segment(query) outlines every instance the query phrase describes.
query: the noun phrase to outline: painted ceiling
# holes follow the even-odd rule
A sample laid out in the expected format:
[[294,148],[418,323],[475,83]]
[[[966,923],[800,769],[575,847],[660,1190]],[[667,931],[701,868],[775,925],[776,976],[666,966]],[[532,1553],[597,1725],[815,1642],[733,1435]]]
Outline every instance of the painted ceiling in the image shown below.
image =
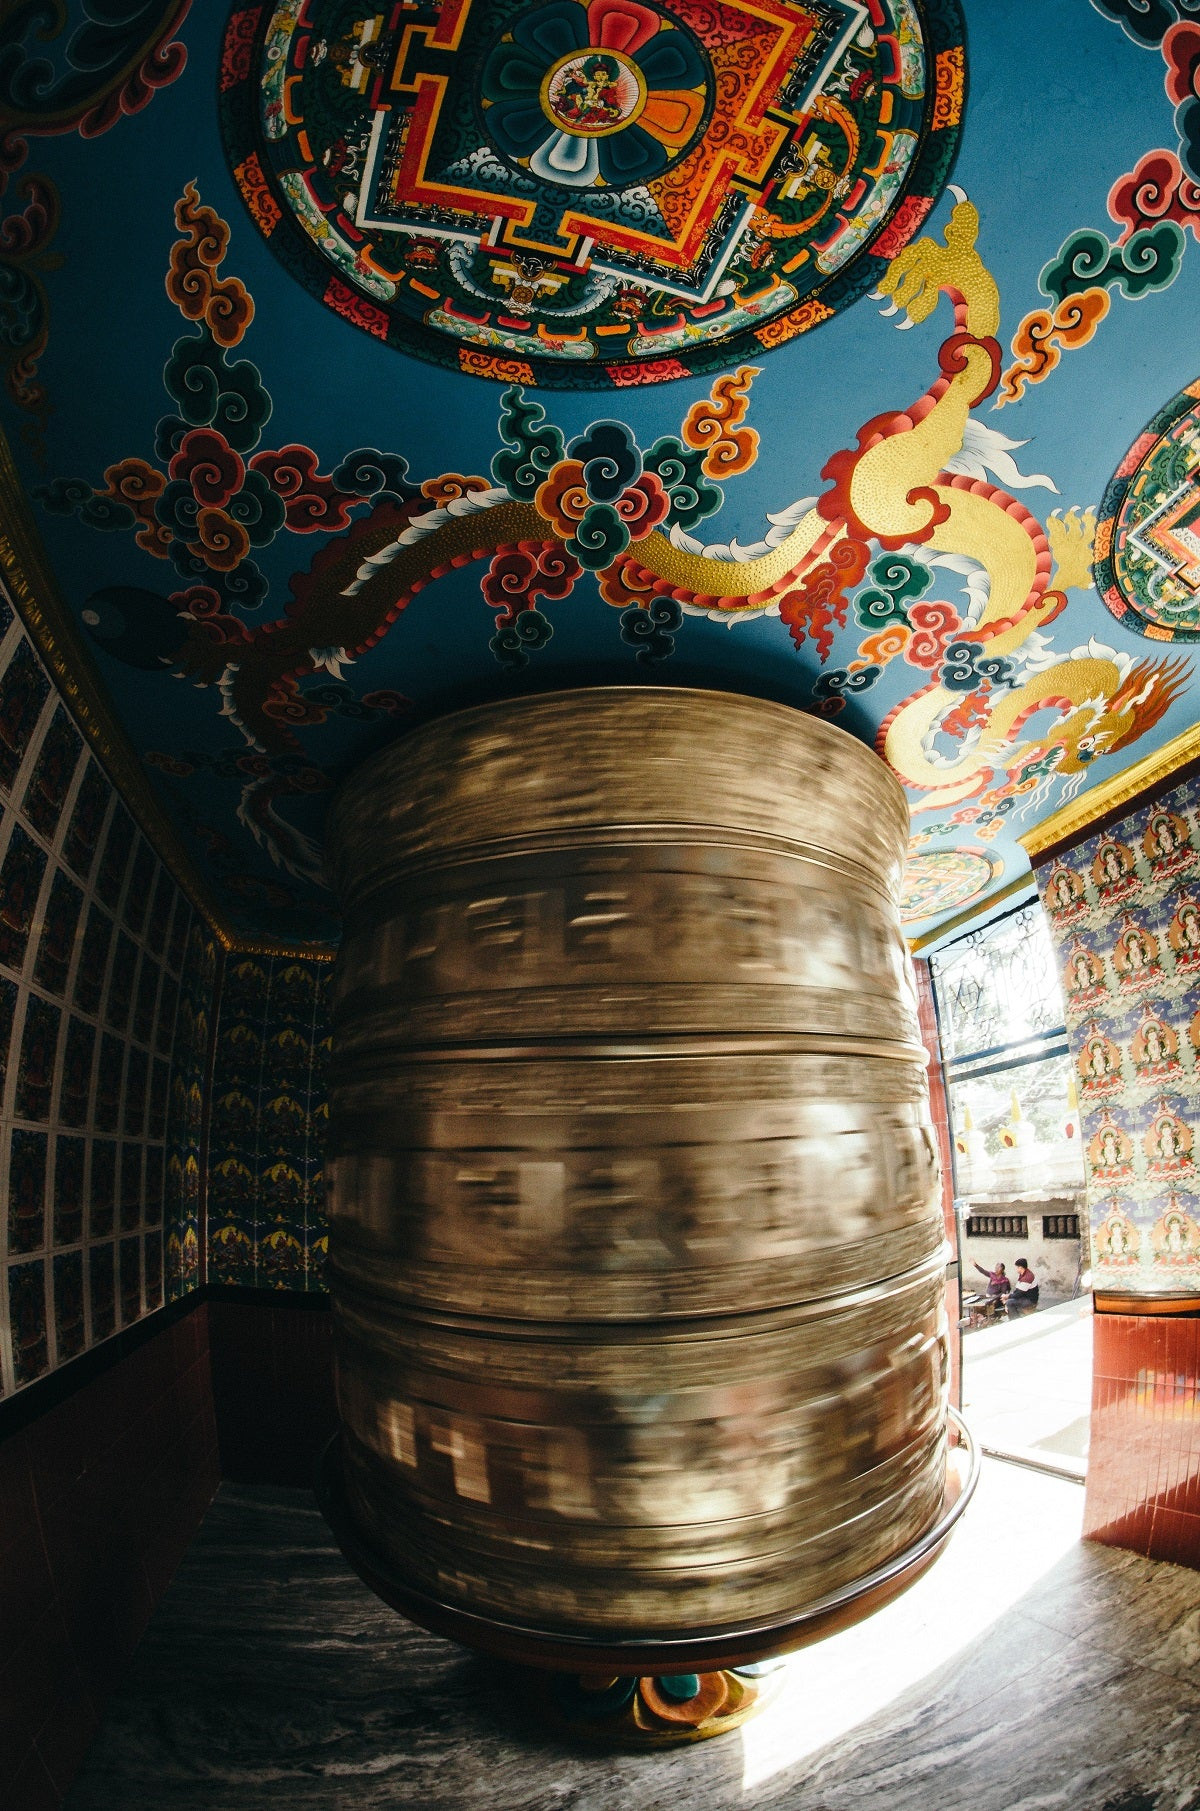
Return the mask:
[[283,0],[276,6],[65,0],[0,7],[0,305],[8,572],[19,601],[58,643],[78,632],[144,784],[235,938],[327,944],[338,928],[321,872],[321,823],[333,785],[367,753],[428,715],[476,699],[586,683],[675,683],[747,690],[826,717],[875,746],[907,787],[914,818],[905,917],[916,938],[1028,872],[1022,836],[1194,726],[1200,603],[1200,0],[463,0]]

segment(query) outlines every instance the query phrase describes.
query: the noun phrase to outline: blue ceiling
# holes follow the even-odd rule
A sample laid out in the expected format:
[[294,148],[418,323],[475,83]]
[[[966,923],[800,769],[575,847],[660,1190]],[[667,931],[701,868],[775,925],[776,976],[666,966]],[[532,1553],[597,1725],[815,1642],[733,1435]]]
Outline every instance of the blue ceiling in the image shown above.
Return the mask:
[[[414,486],[455,473],[496,483],[492,461],[514,433],[519,401],[506,386],[417,359],[342,318],[294,277],[250,219],[223,145],[216,94],[228,13],[216,5],[87,8],[70,0],[68,30],[39,49],[30,8],[0,24],[0,73],[10,117],[31,120],[24,157],[8,133],[0,157],[11,167],[0,234],[0,330],[12,354],[3,424],[66,610],[89,639],[104,684],[146,771],[236,935],[326,942],[337,924],[319,877],[320,825],[330,786],[371,748],[454,702],[600,680],[744,689],[823,713],[870,742],[936,680],[965,713],[956,728],[899,730],[883,753],[934,747],[954,767],[982,735],[989,759],[973,791],[946,802],[912,785],[914,855],[949,858],[916,866],[914,937],[1028,870],[1018,837],[1078,789],[1079,796],[1194,723],[1194,627],[1186,609],[1159,635],[1116,616],[1087,581],[1087,552],[1062,571],[1064,600],[997,645],[1009,666],[987,670],[988,636],[971,638],[984,548],[912,575],[938,544],[882,546],[865,519],[865,555],[822,636],[811,612],[793,635],[781,615],[668,607],[706,590],[688,578],[619,609],[601,598],[593,571],[507,625],[481,587],[491,556],[429,575],[370,649],[302,673],[266,745],[236,688],[239,640],[305,595],[330,649],[344,644],[331,589],[292,587],[353,522],[375,552],[413,520]],[[1013,338],[1035,310],[1083,320],[1046,373],[1010,402],[1011,377],[972,410],[961,472],[1008,492],[1045,527],[1049,513],[1102,508],[1116,469],[1140,434],[1200,373],[1200,187],[1186,173],[1200,167],[1200,26],[1184,0],[1064,0],[1053,6],[966,0],[968,93],[952,184],[919,228],[941,245],[959,195],[978,211],[978,258],[999,289],[1001,364],[1014,366]],[[311,448],[317,474],[341,476],[312,493],[336,525],[299,533],[299,509],[266,540],[287,483],[244,483],[251,563],[189,572],[139,546],[163,517],[105,508],[106,470],[130,460],[169,476],[170,434],[158,425],[180,410],[180,339],[199,333],[165,287],[187,185],[193,210],[211,210],[230,230],[211,280],[244,286],[254,313],[223,362],[265,421],[244,452]],[[804,517],[792,505],[831,493],[838,450],[858,448],[860,427],[947,382],[938,352],[956,330],[951,296],[917,322],[869,296],[753,360],[759,373],[724,394],[754,433],[716,511],[675,534],[679,550],[749,548]],[[721,382],[713,373],[602,391],[524,388],[562,433],[555,458],[587,458],[590,423],[621,423],[635,475]],[[170,20],[187,62],[161,50],[155,85],[130,74],[103,117],[71,121],[67,86],[57,112],[21,86],[20,58],[47,55],[61,85],[73,28],[115,12],[139,14],[123,52],[148,45]],[[916,633],[913,600],[951,603],[962,626],[926,662],[862,651],[876,621]],[[1098,722],[1132,672],[1146,700],[1073,766],[1053,756],[1055,731],[1089,700]],[[1109,213],[1114,186],[1155,150],[1177,161],[1174,198],[1143,192],[1135,230]],[[382,488],[353,495],[346,456],[367,448],[390,456]],[[1174,476],[1195,485],[1186,436]],[[888,572],[889,552],[909,561],[907,582]],[[953,667],[958,642],[977,650]]]

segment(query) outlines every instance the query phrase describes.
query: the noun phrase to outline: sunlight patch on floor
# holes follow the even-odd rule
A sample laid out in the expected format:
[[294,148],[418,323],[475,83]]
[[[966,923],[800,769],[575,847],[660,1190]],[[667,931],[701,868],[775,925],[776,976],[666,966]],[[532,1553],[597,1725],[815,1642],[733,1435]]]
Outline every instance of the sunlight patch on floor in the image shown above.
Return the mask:
[[1084,1494],[1076,1483],[1041,1477],[1002,1462],[985,1460],[979,1488],[941,1559],[906,1594],[867,1620],[789,1658],[782,1693],[769,1710],[743,1727],[743,1792],[748,1792],[866,1722],[927,1677],[972,1648],[1079,1544]]

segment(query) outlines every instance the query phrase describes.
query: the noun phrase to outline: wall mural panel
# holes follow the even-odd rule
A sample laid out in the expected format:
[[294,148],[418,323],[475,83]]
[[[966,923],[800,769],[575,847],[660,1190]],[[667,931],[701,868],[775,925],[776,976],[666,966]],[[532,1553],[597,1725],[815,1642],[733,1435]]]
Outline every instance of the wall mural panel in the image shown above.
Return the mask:
[[251,216],[287,268],[327,305],[372,335],[460,371],[506,381],[580,387],[640,385],[724,367],[807,331],[873,287],[939,195],[954,159],[965,89],[962,18],[952,0],[542,0],[434,0],[370,11],[354,0],[286,0],[286,4],[233,11],[221,61],[222,118],[231,165]]
[[329,1049],[328,963],[242,956],[234,952],[225,966],[214,1067],[208,1161],[208,1274],[210,1282],[292,1290],[323,1290],[327,1238],[322,1169],[328,1113],[325,1076]]
[[188,1289],[197,1281],[199,1102],[209,1045],[204,1017],[214,986],[212,938],[135,826],[64,709],[20,622],[0,593],[0,1201],[0,1395],[13,1392]]
[[1069,1041],[1077,1070],[1088,1185],[1095,1287],[1128,1291],[1195,1291],[1200,1284],[1200,1150],[1200,1013],[1195,985],[1200,972],[1200,781],[1193,779],[1039,870],[1038,881],[1062,968]]

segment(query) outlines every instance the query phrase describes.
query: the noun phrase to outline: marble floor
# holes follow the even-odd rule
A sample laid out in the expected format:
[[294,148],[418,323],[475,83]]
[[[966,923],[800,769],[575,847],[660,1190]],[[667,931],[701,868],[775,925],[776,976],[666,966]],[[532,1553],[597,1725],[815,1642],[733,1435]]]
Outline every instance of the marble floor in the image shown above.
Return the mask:
[[523,1677],[412,1628],[379,1604],[347,1570],[306,1493],[224,1486],[158,1611],[68,1800],[68,1811],[408,1811],[843,1811],[1200,1811],[1200,1574],[1079,1541],[1083,1492],[1078,1484],[989,1459],[976,1497],[944,1557],[909,1594],[867,1622],[789,1660],[781,1697],[758,1719],[714,1742],[648,1754],[587,1751],[542,1726],[529,1708]]

